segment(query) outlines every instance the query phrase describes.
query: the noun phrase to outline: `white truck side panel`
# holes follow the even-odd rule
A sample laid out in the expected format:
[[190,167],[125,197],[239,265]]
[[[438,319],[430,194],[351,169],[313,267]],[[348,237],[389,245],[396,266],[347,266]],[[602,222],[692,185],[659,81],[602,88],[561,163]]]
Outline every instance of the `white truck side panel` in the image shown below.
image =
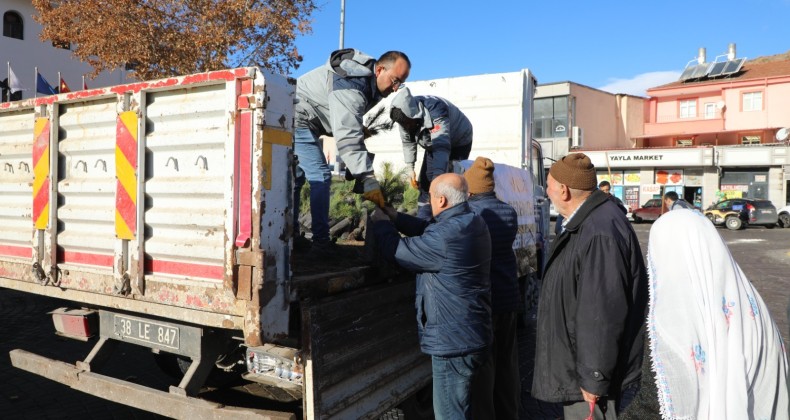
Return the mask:
[[57,189],[62,203],[57,210],[59,226],[56,239],[61,252],[59,268],[63,270],[73,270],[85,265],[99,267],[108,274],[112,274],[112,257],[114,253],[115,230],[114,225],[115,199],[115,159],[116,101],[112,98],[103,98],[98,100],[64,104],[58,108],[57,123],[59,140],[58,144],[59,158],[57,163],[60,174]]
[[[225,260],[225,221],[232,198],[229,189],[233,172],[233,146],[229,136],[230,115],[227,111],[226,89],[224,84],[150,93],[147,97],[145,143],[149,151],[146,171],[149,177],[145,180],[146,203],[145,221],[150,232],[145,242],[145,250],[152,260],[195,263],[222,268]],[[201,273],[195,273],[191,280],[220,282],[223,278],[201,279]]]
[[[290,168],[294,81],[253,68],[240,68],[69,93],[0,104],[0,282],[0,286],[96,305],[213,327],[242,329],[253,344],[260,341],[262,308],[274,298],[287,311],[290,227],[290,177],[283,176]],[[48,184],[38,203],[48,204],[48,217],[38,217],[46,223],[34,224],[34,187]],[[267,334],[287,332],[288,316],[274,310]],[[48,170],[34,171],[33,156],[49,160]]]
[[[33,170],[30,146],[32,139],[34,116],[32,109],[24,109],[6,113],[0,124],[0,172],[0,189],[2,195],[0,211],[0,260],[11,261],[30,266],[31,253],[30,246],[31,241],[32,195]],[[0,265],[0,274],[22,279],[21,273],[12,274],[14,270],[4,270]]]

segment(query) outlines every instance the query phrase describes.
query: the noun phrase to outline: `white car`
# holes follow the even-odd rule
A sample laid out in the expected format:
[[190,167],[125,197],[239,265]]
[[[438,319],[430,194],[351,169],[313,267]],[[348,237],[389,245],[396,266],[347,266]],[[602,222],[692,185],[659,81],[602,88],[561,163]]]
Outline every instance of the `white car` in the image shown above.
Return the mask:
[[778,226],[785,228],[790,228],[790,205],[782,207],[777,210],[778,220]]

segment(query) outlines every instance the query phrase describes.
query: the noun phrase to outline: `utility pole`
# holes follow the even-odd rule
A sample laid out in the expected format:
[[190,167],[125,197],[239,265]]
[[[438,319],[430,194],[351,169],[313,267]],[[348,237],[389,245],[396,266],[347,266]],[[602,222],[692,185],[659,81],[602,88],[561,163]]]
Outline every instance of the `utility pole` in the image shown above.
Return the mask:
[[339,49],[343,49],[344,47],[344,32],[345,4],[345,0],[341,0],[340,21],[339,44]]

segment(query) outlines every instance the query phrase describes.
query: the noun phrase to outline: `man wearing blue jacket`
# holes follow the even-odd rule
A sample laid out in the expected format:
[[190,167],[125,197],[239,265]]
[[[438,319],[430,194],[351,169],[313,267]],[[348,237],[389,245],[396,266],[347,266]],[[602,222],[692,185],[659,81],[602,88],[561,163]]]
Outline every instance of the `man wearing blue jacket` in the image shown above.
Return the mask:
[[310,202],[313,240],[311,252],[319,256],[327,256],[331,251],[328,222],[331,173],[323,152],[320,135],[334,136],[340,157],[356,180],[363,186],[363,197],[380,206],[384,206],[384,198],[374,174],[373,161],[364,144],[363,115],[383,98],[396,91],[408,78],[411,65],[407,55],[398,51],[388,51],[377,60],[355,49],[344,49],[333,52],[326,64],[297,78],[295,109],[294,153],[298,159],[294,197],[294,231],[295,241],[299,239],[298,222],[300,191],[306,180],[310,185]]
[[513,247],[518,227],[518,215],[513,207],[498,199],[494,191],[496,184],[494,178],[495,165],[489,158],[478,157],[464,175],[468,185],[470,195],[468,202],[473,212],[483,218],[489,230],[492,251],[490,276],[492,299],[493,342],[485,364],[473,386],[474,394],[473,412],[474,418],[503,420],[508,419],[517,420],[519,416],[520,396],[520,382],[517,340],[517,313],[520,301],[516,258]]
[[[451,170],[451,161],[467,159],[471,151],[473,136],[473,126],[464,113],[446,99],[434,96],[413,96],[407,87],[396,94],[391,103],[390,114],[392,121],[398,124],[403,147],[404,161],[411,170],[412,185],[418,184],[421,191],[418,201],[417,217],[428,220],[432,217],[428,194],[430,183],[438,176]],[[415,168],[417,144],[425,150],[418,183],[416,177]]]
[[[372,229],[384,258],[416,273],[416,306],[419,341],[423,352],[432,356],[433,384],[433,400],[436,419],[472,419],[471,392],[472,382],[484,361],[492,339],[489,272],[491,257],[491,245],[489,233],[484,220],[472,212],[467,202],[468,188],[464,178],[452,172],[436,177],[430,188],[430,198],[435,221],[429,222],[388,209],[386,215],[379,209],[371,215]],[[398,230],[407,236],[401,239]],[[394,219],[395,224],[390,223],[390,218]]]

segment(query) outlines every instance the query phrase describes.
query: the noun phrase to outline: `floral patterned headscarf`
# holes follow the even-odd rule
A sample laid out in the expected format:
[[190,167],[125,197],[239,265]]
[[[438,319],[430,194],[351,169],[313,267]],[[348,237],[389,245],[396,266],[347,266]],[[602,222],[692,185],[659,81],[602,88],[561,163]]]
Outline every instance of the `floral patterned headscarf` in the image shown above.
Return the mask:
[[714,226],[700,213],[682,209],[664,214],[651,228],[648,250],[648,268],[650,279],[648,327],[653,370],[655,374],[662,417],[666,419],[788,419],[788,363],[782,338],[762,299],[733,258]]

